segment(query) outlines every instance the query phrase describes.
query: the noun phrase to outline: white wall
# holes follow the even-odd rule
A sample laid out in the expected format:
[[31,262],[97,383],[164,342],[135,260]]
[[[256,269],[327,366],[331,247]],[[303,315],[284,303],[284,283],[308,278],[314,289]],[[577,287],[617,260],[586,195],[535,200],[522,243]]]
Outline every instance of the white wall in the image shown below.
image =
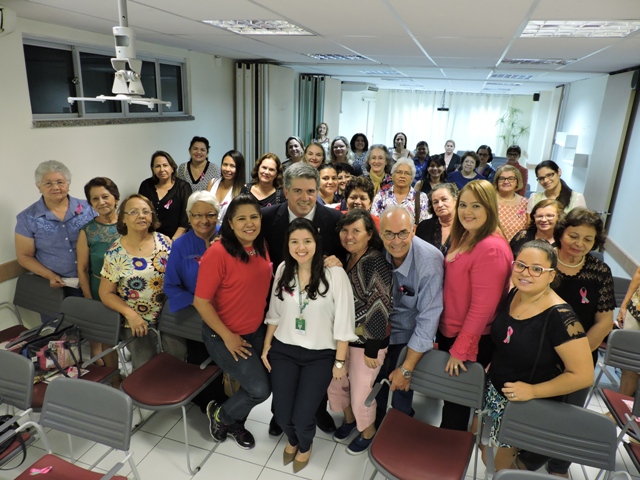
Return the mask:
[[[335,137],[339,135],[344,135],[341,129],[340,119],[341,103],[341,81],[329,77],[325,77],[324,84],[325,84],[323,114],[323,121],[329,125],[329,138],[333,139]],[[351,137],[347,137],[348,141]]]
[[[283,161],[286,159],[285,140],[292,135],[298,123],[294,121],[294,105],[298,96],[293,94],[296,80],[296,75],[293,69],[272,65],[267,65],[268,71],[268,95],[267,99],[268,105],[268,139],[267,150],[276,154]],[[255,159],[247,159],[251,166],[255,165]]]
[[[47,38],[113,48],[113,37],[26,20],[20,18],[15,32],[0,38],[0,86],[0,160],[2,167],[3,184],[0,190],[0,224],[4,226],[0,234],[0,264],[15,259],[13,234],[16,214],[38,199],[39,194],[34,184],[33,174],[37,165],[44,160],[55,159],[62,161],[69,167],[73,175],[70,195],[83,198],[83,185],[94,176],[108,176],[116,182],[124,196],[137,190],[139,183],[150,175],[149,160],[152,153],[159,148],[168,151],[178,163],[187,162],[189,141],[195,135],[206,136],[212,145],[210,159],[218,163],[222,154],[234,146],[233,117],[234,113],[233,94],[234,62],[223,58],[220,66],[215,65],[214,56],[140,42],[137,46],[138,53],[156,54],[177,59],[186,59],[191,111],[196,121],[104,126],[65,127],[33,129],[22,44],[22,34],[35,35]],[[12,298],[13,282],[0,283],[0,301]]]
[[[551,158],[556,123],[562,97],[562,88],[555,88],[554,90],[541,92],[539,101],[533,103],[532,118],[530,128],[530,134],[528,138],[527,157],[520,160],[528,168],[533,168],[540,162]],[[530,176],[530,183],[535,191],[535,181],[532,181]]]
[[366,91],[356,92],[344,91],[342,94],[342,106],[340,116],[340,134],[351,140],[352,136],[357,133],[364,133],[369,140],[370,144],[372,143],[374,124],[378,92],[372,92]]

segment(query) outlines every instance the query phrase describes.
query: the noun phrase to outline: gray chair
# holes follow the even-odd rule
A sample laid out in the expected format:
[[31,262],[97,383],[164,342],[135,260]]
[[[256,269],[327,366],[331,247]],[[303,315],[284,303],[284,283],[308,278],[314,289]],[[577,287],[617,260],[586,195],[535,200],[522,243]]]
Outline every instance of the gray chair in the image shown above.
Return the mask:
[[[21,355],[5,350],[0,350],[0,404],[10,407],[13,411],[13,417],[2,425],[1,431],[8,426],[24,418],[31,418],[32,411],[30,407],[32,398],[34,375],[34,367],[33,362]],[[4,465],[23,452],[22,443],[27,446],[35,440],[29,432],[19,433],[20,438],[16,435],[10,446],[0,454],[0,465]],[[0,443],[11,437],[11,432],[8,432],[0,438]],[[16,414],[15,408],[22,412]]]
[[[32,426],[37,429],[48,453],[16,478],[20,480],[33,478],[29,472],[30,468],[40,469],[51,465],[56,478],[101,478],[105,479],[112,478],[126,480],[126,476],[113,476],[128,462],[134,477],[140,479],[132,454],[129,450],[130,445],[132,421],[132,401],[126,394],[109,386],[80,379],[59,378],[52,381],[47,391],[39,423],[27,422],[22,427]],[[45,432],[47,428],[89,440],[111,448],[88,469],[92,469],[114,449],[124,452],[124,459],[115,465],[103,476],[98,473],[91,475],[87,470],[52,454],[51,448]]]
[[[390,407],[392,392],[390,392],[387,413],[369,449],[369,459],[375,468],[371,480],[379,471],[388,479],[427,479],[440,480],[464,478],[470,459],[475,448],[474,477],[476,477],[479,437],[467,431],[457,431],[441,428],[426,424]],[[432,398],[449,401],[475,409],[482,410],[485,379],[484,368],[479,363],[465,362],[468,371],[452,377],[444,370],[450,354],[437,350],[431,350],[424,355],[414,369],[410,385],[410,389]],[[378,383],[366,401],[371,402],[379,390]],[[399,362],[403,361],[405,352],[402,353]]]
[[614,294],[617,306],[621,305],[628,290],[631,282],[631,280],[627,278],[613,277],[614,289]]
[[[121,384],[121,389],[131,397],[135,406],[156,412],[162,410],[181,408],[185,439],[185,451],[188,471],[193,475],[198,472],[219,444],[215,445],[196,468],[192,469],[190,461],[186,406],[222,372],[217,366],[207,366],[211,359],[198,366],[180,360],[163,351],[128,375]],[[187,339],[202,342],[202,320],[195,308],[191,306],[172,314],[166,304],[158,320],[159,334],[168,333]],[[136,426],[136,431],[150,419],[152,415]]]
[[[601,470],[597,478],[605,471],[609,474],[615,470],[615,460],[617,448],[617,440],[616,427],[613,422],[602,414],[571,405],[549,400],[533,400],[526,402],[508,402],[503,414],[498,438],[499,442],[547,457],[577,463],[583,466],[590,466]],[[487,450],[487,472],[494,473],[495,469],[493,462],[493,445],[488,445]]]

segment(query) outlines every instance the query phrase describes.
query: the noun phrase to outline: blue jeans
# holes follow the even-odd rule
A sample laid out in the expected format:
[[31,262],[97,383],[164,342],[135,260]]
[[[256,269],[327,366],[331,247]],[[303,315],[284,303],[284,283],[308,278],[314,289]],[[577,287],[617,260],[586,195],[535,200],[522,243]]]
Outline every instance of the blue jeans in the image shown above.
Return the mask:
[[229,425],[244,420],[248,415],[253,407],[265,401],[270,395],[271,391],[268,373],[261,360],[266,326],[262,325],[253,333],[241,336],[251,345],[251,355],[244,359],[238,356],[238,361],[235,360],[227,348],[223,340],[210,328],[203,321],[203,340],[209,354],[213,360],[224,372],[229,374],[239,382],[241,386],[239,390],[223,404],[220,413],[220,419],[224,425]]

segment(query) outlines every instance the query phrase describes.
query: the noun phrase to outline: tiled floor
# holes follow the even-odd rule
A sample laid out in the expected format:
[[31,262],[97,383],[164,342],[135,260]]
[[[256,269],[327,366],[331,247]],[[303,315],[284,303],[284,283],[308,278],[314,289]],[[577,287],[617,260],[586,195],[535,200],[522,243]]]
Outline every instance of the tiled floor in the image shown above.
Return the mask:
[[[363,477],[363,468],[368,479],[373,467],[366,461],[367,455],[353,456],[346,454],[344,445],[334,443],[329,436],[318,430],[314,443],[312,457],[308,466],[295,476],[291,466],[282,466],[282,451],[284,447],[285,438],[270,438],[267,431],[271,414],[269,400],[254,409],[247,420],[247,427],[256,437],[256,448],[247,451],[241,449],[230,439],[222,443],[207,461],[200,472],[193,476],[188,473],[184,451],[182,422],[178,411],[159,413],[132,436],[131,449],[142,480],[181,480],[196,479],[235,480],[283,480],[296,478],[304,478],[312,480],[357,480]],[[188,412],[189,436],[191,444],[192,465],[200,462],[214,445],[209,435],[206,416],[194,405]],[[73,447],[79,463],[84,466],[91,465],[106,451],[106,447],[74,438]],[[420,418],[431,423],[439,422],[438,402],[416,395],[414,406]],[[23,466],[11,471],[0,471],[0,479],[12,479],[45,453],[39,440],[28,449],[28,458]],[[624,449],[620,446],[617,461],[617,470],[627,470],[636,479],[640,480],[640,474],[635,469]],[[50,438],[55,453],[69,457],[68,437],[60,434],[52,434]],[[105,471],[122,457],[118,454],[112,453],[98,465],[97,471]],[[584,479],[579,466],[571,465],[572,479]],[[589,408],[602,412],[604,408],[597,396],[592,401]],[[481,461],[478,470],[478,478],[484,478],[484,467]],[[120,473],[130,475],[130,469],[126,465]],[[339,425],[342,415],[337,413],[334,417]],[[594,479],[596,473],[589,470],[589,478]]]

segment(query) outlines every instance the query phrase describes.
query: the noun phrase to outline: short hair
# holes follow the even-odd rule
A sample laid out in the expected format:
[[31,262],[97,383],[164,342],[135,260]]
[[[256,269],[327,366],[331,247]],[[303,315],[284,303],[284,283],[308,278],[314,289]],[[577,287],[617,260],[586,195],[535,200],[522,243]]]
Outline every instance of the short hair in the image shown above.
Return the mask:
[[396,205],[391,205],[386,208],[383,212],[380,217],[381,228],[382,228],[382,224],[385,218],[397,211],[400,211],[408,216],[410,221],[410,228],[413,228],[415,221],[415,217],[413,213],[403,205],[395,204]]
[[548,207],[553,206],[556,210],[557,217],[556,224],[559,222],[564,215],[564,211],[563,207],[561,203],[554,199],[544,199],[534,205],[530,214],[530,222],[527,228],[527,230],[533,233],[537,232],[537,227],[535,224],[535,214],[539,209]]
[[498,212],[497,192],[491,183],[486,180],[473,180],[465,185],[460,191],[456,202],[454,219],[451,230],[451,244],[453,250],[459,244],[466,230],[462,224],[457,213],[462,196],[465,192],[470,191],[477,201],[486,211],[487,218],[485,222],[471,240],[468,246],[469,250],[473,249],[477,243],[491,235],[498,230],[501,231]]
[[71,183],[71,173],[69,169],[61,162],[54,160],[49,160],[43,162],[39,164],[35,171],[35,182],[38,186],[42,183],[42,179],[46,174],[51,173],[59,173],[64,176],[68,183]]
[[480,149],[484,149],[487,150],[488,155],[488,159],[487,161],[488,163],[492,162],[493,158],[494,158],[492,152],[491,147],[487,145],[480,145],[476,151],[478,154]]
[[208,139],[204,137],[198,136],[194,136],[191,141],[189,147],[189,149],[191,149],[195,143],[199,142],[205,144],[207,152],[209,152],[210,149],[210,145]]
[[329,151],[330,159],[332,163],[336,161],[336,158],[333,151],[334,144],[338,141],[342,141],[346,148],[346,159],[350,161],[352,160],[353,154],[350,148],[350,144],[344,136],[336,136],[332,141],[330,145]]
[[403,135],[404,139],[404,143],[403,148],[405,148],[406,150],[407,144],[407,137],[405,133],[401,132],[398,132],[394,135],[393,140],[393,145],[395,149],[395,145],[396,139],[399,135]]
[[386,174],[389,174],[391,170],[391,167],[394,162],[393,158],[390,153],[388,148],[382,144],[376,144],[371,146],[367,152],[366,158],[364,162],[365,169],[369,172],[372,170],[369,164],[369,160],[373,150],[375,149],[379,149],[383,151],[385,155],[386,161],[385,169],[384,170]]
[[373,248],[380,251],[384,251],[384,245],[377,228],[373,220],[370,212],[361,208],[357,208],[349,211],[338,220],[336,227],[336,232],[340,232],[345,227],[351,225],[359,220],[363,221],[367,233],[372,235],[368,243],[368,247]]
[[331,169],[335,171],[337,176],[337,170],[335,165],[333,164],[322,164],[317,170],[319,174],[320,175],[322,171],[327,169]]
[[550,263],[550,267],[556,272],[556,275],[550,285],[553,288],[557,287],[560,283],[560,276],[557,275],[557,265],[558,262],[556,249],[549,243],[545,240],[539,239],[535,239],[525,243],[516,254],[514,259],[515,261],[522,251],[531,248],[539,250],[543,252]]
[[438,166],[444,168],[440,176],[440,182],[445,183],[447,179],[448,174],[447,173],[447,166],[443,155],[434,155],[429,157],[427,163],[426,167],[423,172],[421,180],[426,181],[430,176],[428,170],[432,163]]
[[289,137],[288,137],[285,143],[285,154],[287,158],[289,158],[288,149],[289,143],[292,139],[298,142],[303,152],[305,151],[305,145],[303,141],[300,137],[296,136],[291,136]]
[[85,196],[90,205],[91,203],[90,196],[90,192],[92,188],[103,187],[119,202],[120,194],[117,185],[110,179],[106,177],[95,177],[85,184],[84,189]]
[[186,207],[186,211],[189,215],[191,210],[195,203],[200,202],[206,203],[212,206],[216,211],[219,215],[221,208],[216,198],[215,194],[207,190],[203,190],[194,192],[189,196]]
[[373,202],[374,196],[374,186],[370,178],[362,176],[355,176],[349,180],[345,186],[344,195],[345,200],[349,198],[350,194],[356,189],[359,189],[365,192],[368,196],[371,202]]
[[507,156],[510,152],[514,152],[518,154],[518,156],[521,156],[521,150],[520,146],[516,145],[512,145],[508,147],[506,152]]
[[351,165],[347,163],[343,162],[338,162],[338,163],[333,166],[338,174],[338,175],[343,172],[346,172],[353,176],[357,175],[356,174],[355,168]]
[[455,201],[458,196],[458,189],[456,183],[448,183],[444,182],[438,184],[434,186],[428,194],[429,201],[428,204],[428,212],[432,215],[436,214],[434,213],[432,205],[432,194],[437,191],[443,189],[447,190]]
[[329,130],[328,124],[324,122],[322,122],[318,124],[315,131],[317,136],[319,128],[322,124],[323,125],[326,127],[326,131],[325,136],[328,136]]
[[606,240],[606,234],[604,230],[604,225],[600,215],[595,212],[583,207],[576,207],[570,211],[561,219],[557,222],[554,231],[554,238],[560,249],[562,247],[561,238],[568,227],[590,226],[594,228],[596,232],[594,240],[594,244],[591,250],[595,250],[602,246]]
[[498,168],[496,172],[493,180],[493,184],[497,192],[499,183],[498,179],[501,174],[505,171],[511,172],[516,176],[517,182],[516,191],[522,189],[523,185],[522,177],[520,172],[517,168],[512,165],[504,164]]
[[146,197],[140,194],[131,194],[123,200],[118,210],[118,217],[116,226],[117,232],[125,236],[129,230],[124,222],[124,218],[126,211],[126,206],[129,201],[135,199],[140,199],[146,203],[152,213],[152,219],[148,229],[149,233],[155,232],[161,225],[158,219],[156,211],[152,202]]
[[472,157],[475,161],[475,165],[474,169],[478,167],[480,163],[480,159],[477,153],[472,151],[468,151],[464,152],[461,158],[461,163],[460,161],[461,165],[467,157]]
[[284,175],[284,188],[288,190],[291,188],[291,184],[293,180],[300,178],[314,180],[316,184],[316,188],[319,188],[320,179],[318,170],[312,166],[304,162],[297,162],[285,170]]
[[421,147],[424,146],[427,148],[427,152],[429,155],[429,146],[427,142],[423,140],[424,141],[419,141],[416,145],[416,150]]
[[445,142],[445,147],[446,145],[446,144],[450,142],[453,143],[455,149],[456,144],[454,140],[452,139],[450,139]]
[[369,147],[369,143],[367,138],[365,134],[361,133],[357,133],[352,136],[350,143],[349,142],[352,151],[355,152],[356,149],[355,144],[356,140],[357,141],[358,137],[362,137],[364,141],[365,145],[364,149],[362,150],[365,152],[367,151]]
[[166,158],[173,171],[171,175],[172,182],[176,180],[177,171],[178,167],[176,163],[169,153],[159,150],[152,154],[151,159],[150,165],[152,173],[152,183],[156,185],[159,181],[153,169],[154,167],[154,162],[156,158],[162,156]]
[[410,168],[412,177],[411,180],[415,179],[416,171],[415,163],[413,161],[403,157],[396,161],[394,165],[391,168],[391,175],[393,175],[399,166],[404,165],[408,166]]
[[282,187],[283,179],[283,170],[282,163],[277,155],[273,153],[269,152],[262,155],[256,162],[251,172],[251,176],[253,180],[253,183],[258,183],[259,170],[261,163],[265,160],[273,160],[276,164],[276,176],[273,182],[273,186],[276,190]]

